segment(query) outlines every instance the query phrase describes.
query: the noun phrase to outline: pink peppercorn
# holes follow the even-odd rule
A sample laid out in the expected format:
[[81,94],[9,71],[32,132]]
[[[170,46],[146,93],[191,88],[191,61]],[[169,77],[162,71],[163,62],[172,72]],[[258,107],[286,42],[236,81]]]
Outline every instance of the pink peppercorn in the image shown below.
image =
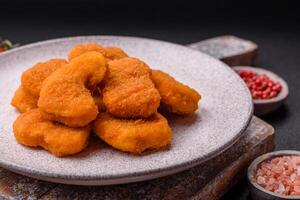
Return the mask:
[[282,88],[281,84],[272,80],[266,75],[265,74],[259,75],[256,73],[249,70],[238,70],[237,72],[239,75],[245,82],[251,92],[253,99],[270,99],[276,97],[280,92]]

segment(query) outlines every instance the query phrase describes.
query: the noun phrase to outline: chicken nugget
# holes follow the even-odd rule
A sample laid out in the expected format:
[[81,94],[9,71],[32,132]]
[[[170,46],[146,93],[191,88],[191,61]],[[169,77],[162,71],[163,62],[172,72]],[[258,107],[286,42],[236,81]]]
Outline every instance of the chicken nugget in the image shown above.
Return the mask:
[[146,119],[122,119],[116,118],[112,116],[108,113],[100,113],[94,123],[93,130],[100,138],[113,147],[122,151],[129,152],[136,154],[140,154],[146,150],[152,150],[159,149],[165,147],[171,143],[172,137],[172,131],[168,124],[167,120],[160,114],[156,113]]
[[16,107],[17,110],[22,113],[30,110],[33,109],[37,108],[37,104],[38,98],[34,96],[27,92],[27,90],[24,90],[22,86],[20,86],[16,91],[12,99],[11,104],[12,106]]
[[55,155],[60,157],[75,154],[81,151],[86,147],[90,133],[91,126],[87,126],[82,128],[71,128],[58,123],[53,122],[46,119],[42,116],[38,109],[34,109],[24,113],[19,116],[16,120],[13,125],[13,129],[16,140],[21,144],[26,146],[33,147],[42,147]]
[[109,47],[105,47],[105,51],[106,51],[105,57],[109,60],[115,60],[127,57],[129,56],[120,48],[116,47],[108,46]]
[[64,67],[57,70],[48,77],[43,83],[38,102],[38,107],[45,113],[49,114],[53,120],[55,120],[72,127],[81,127],[86,125],[96,118],[98,113],[98,108],[91,94],[103,78],[106,71],[106,61],[102,54],[97,52],[88,52],[74,59]]
[[32,96],[38,97],[41,89],[42,83],[49,75],[58,69],[67,64],[67,61],[63,59],[50,59],[49,61],[43,62],[38,63],[24,72],[23,73],[21,79],[21,83],[24,89],[28,91]]
[[107,60],[113,60],[123,58],[128,56],[122,49],[115,47],[103,47],[100,45],[92,43],[88,43],[86,44],[79,44],[73,47],[70,52],[68,56],[68,57],[70,61],[74,58],[79,56],[84,53],[94,51],[101,53]]
[[148,117],[156,112],[158,107],[160,103],[160,96],[158,91],[155,87],[150,78],[150,73],[151,71],[148,65],[141,61],[135,58],[131,58],[123,58],[118,60],[110,61],[108,65],[108,71],[104,80],[105,85],[103,91],[103,101],[106,108],[108,112],[117,117],[133,118],[142,117]]
[[172,77],[166,73],[159,70],[152,70],[152,73],[151,78],[159,92],[161,96],[161,102],[167,107],[169,111],[177,114],[181,114],[183,115],[190,114],[196,111],[198,107],[198,103],[201,98],[200,94],[195,90],[179,82]]

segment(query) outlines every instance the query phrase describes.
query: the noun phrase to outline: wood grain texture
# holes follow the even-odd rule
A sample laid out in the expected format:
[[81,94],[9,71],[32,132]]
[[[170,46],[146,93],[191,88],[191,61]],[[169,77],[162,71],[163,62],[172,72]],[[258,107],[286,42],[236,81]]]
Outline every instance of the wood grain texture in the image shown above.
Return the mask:
[[56,184],[40,181],[15,174],[4,169],[0,169],[0,199],[94,199],[163,199],[167,200],[176,199],[218,199],[234,184],[243,176],[247,167],[252,160],[259,155],[272,150],[274,147],[274,129],[269,125],[258,118],[254,117],[244,136],[234,145],[223,153],[204,163],[193,168],[177,174],[149,181],[127,184],[124,185],[93,187]]
[[53,188],[57,185],[55,184],[41,181],[23,176],[14,173],[4,169],[0,168],[0,198],[7,199],[37,199],[39,198]]

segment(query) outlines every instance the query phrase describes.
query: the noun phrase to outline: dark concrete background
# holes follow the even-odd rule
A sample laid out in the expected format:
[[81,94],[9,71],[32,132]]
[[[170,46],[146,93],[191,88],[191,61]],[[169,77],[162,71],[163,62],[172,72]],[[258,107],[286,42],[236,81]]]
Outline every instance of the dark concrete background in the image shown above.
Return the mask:
[[[181,44],[188,44],[219,35],[230,34],[254,41],[259,45],[259,53],[257,65],[275,72],[286,80],[290,88],[290,95],[286,104],[277,111],[262,118],[276,128],[276,149],[289,149],[300,150],[300,107],[299,103],[300,97],[300,22],[297,18],[297,7],[289,1],[279,4],[274,2],[270,4],[263,1],[213,1],[205,2],[201,5],[195,5],[191,0],[169,2],[164,0],[158,1],[134,1],[130,3],[123,1],[106,2],[89,0],[85,1],[76,0],[70,1],[37,1],[33,0],[20,2],[3,0],[0,4],[0,36],[7,38],[16,43],[25,44],[42,40],[61,37],[83,35],[123,35],[153,38]],[[223,200],[244,199],[250,199],[245,179],[243,181],[225,195]]]

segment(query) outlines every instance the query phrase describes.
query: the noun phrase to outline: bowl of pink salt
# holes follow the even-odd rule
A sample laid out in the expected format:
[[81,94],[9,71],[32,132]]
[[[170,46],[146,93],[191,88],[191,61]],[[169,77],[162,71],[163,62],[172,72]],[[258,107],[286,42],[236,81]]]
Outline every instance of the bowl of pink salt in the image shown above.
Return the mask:
[[255,159],[251,164],[248,169],[248,179],[250,187],[250,191],[251,195],[254,200],[277,200],[296,199],[300,199],[300,152],[296,151],[285,150],[283,151],[277,151],[265,154]]

